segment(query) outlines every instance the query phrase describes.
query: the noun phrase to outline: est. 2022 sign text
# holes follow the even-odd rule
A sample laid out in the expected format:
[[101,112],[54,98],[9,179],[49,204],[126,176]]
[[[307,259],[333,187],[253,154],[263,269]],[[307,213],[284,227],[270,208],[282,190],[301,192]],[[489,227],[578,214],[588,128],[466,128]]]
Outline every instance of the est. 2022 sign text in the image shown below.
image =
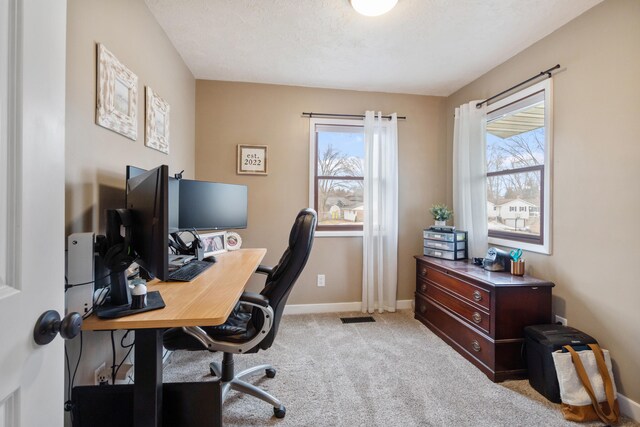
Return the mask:
[[238,145],[237,166],[237,174],[250,174],[267,175],[267,146],[255,145]]

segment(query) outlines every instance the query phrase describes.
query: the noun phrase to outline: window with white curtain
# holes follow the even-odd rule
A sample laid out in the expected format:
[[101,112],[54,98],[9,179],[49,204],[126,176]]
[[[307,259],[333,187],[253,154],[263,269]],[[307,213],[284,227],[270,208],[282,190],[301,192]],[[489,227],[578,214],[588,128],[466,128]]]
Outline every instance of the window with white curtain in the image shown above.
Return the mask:
[[362,236],[363,219],[365,214],[363,195],[365,145],[363,122],[358,120],[311,118],[310,123],[310,205],[318,212],[317,236]]
[[495,206],[488,218],[488,229],[489,243],[520,248],[541,253],[550,253],[551,249],[551,157],[552,153],[551,128],[551,78],[501,100],[488,107],[486,128],[487,194],[488,206]]

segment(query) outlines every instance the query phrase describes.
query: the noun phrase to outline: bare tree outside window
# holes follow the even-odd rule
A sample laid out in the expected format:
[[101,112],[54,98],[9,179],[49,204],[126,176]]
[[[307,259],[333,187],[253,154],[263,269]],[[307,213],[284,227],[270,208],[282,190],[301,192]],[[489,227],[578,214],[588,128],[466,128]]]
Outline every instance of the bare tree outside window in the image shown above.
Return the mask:
[[315,182],[315,207],[318,213],[319,220],[318,229],[333,230],[343,229],[361,230],[364,216],[364,204],[363,200],[364,140],[361,126],[356,129],[352,127],[347,128],[341,133],[339,127],[333,126],[330,130],[324,131],[320,130],[316,132],[316,146],[317,154]]
[[535,100],[533,103],[512,111],[507,111],[487,123],[487,204],[489,236],[506,237],[515,240],[534,242],[540,242],[542,238],[541,206],[543,199],[545,152],[544,101]]

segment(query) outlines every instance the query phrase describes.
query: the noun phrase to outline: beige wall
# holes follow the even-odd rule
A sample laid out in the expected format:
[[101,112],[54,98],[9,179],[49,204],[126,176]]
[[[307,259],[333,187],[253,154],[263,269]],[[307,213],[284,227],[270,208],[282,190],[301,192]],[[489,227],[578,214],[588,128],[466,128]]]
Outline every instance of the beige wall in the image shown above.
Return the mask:
[[[194,175],[195,79],[142,0],[112,0],[108,1],[90,0],[69,0],[68,5],[67,63],[66,184],[66,212],[67,232],[100,231],[104,228],[103,209],[122,206],[123,198],[125,165],[131,164],[145,168],[152,168],[161,164],[169,164],[170,174],[184,169],[186,178]],[[96,43],[102,43],[138,77],[138,139],[134,141],[95,124],[96,86]],[[170,104],[170,156],[144,146],[144,88],[148,85]]]
[[528,253],[524,256],[534,275],[554,281],[554,308],[556,313],[567,318],[570,325],[589,333],[612,352],[619,391],[636,402],[640,401],[640,286],[637,269],[640,235],[639,227],[640,195],[637,186],[640,181],[640,120],[640,87],[638,80],[640,73],[640,3],[636,0],[607,0],[447,98],[446,108],[448,153],[447,194],[451,201],[452,118],[455,107],[475,99],[484,99],[557,63],[563,66],[553,79],[554,130],[553,135],[553,252],[550,256]]
[[[171,173],[185,169],[185,174],[192,177],[194,173],[195,97],[195,79],[161,29],[142,0],[69,0],[67,7],[66,148],[66,234],[74,232],[104,233],[104,209],[124,207],[125,165],[132,164],[146,169],[168,163]],[[138,76],[138,139],[133,141],[95,124],[96,46],[98,42],[103,43],[123,63]],[[148,85],[170,104],[170,156],[144,146],[144,85]],[[85,333],[83,357],[75,384],[85,384],[93,381],[93,371],[103,362],[111,363],[111,348],[108,333]],[[71,343],[71,360],[75,361],[78,339]]]
[[[445,185],[444,98],[268,85],[197,80],[196,93],[196,178],[201,179],[246,184],[249,188],[249,210],[248,229],[239,231],[246,246],[268,248],[266,263],[275,264],[286,247],[289,231],[296,213],[309,204],[309,120],[300,116],[303,111],[360,114],[369,109],[408,116],[407,121],[399,121],[399,270],[398,299],[412,299],[415,288],[415,266],[413,255],[421,253],[421,232],[432,220],[427,209],[434,203],[446,200]],[[362,238],[316,238],[309,263],[292,292],[289,303],[305,304],[361,301]],[[236,175],[236,144],[269,145],[269,176]],[[326,274],[326,288],[316,287],[316,274]]]

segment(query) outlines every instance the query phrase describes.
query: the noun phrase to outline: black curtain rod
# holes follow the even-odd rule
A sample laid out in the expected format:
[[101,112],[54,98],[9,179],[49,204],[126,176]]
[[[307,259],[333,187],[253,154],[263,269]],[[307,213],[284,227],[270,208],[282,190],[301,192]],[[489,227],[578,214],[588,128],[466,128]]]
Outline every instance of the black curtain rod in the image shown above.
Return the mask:
[[547,75],[547,78],[553,77],[551,71],[555,70],[560,68],[560,64],[555,65],[555,66],[543,71],[536,75],[503,91],[498,94],[484,100],[476,104],[476,108],[480,108],[484,104],[507,93],[540,77]]
[[[337,117],[348,118],[365,118],[365,115],[342,114],[323,113],[307,112],[303,112],[302,115],[309,118],[316,117],[326,117],[333,118]],[[406,120],[406,116],[398,116],[397,119],[400,120]],[[391,119],[391,116],[387,115],[385,116],[380,116],[385,119]]]

